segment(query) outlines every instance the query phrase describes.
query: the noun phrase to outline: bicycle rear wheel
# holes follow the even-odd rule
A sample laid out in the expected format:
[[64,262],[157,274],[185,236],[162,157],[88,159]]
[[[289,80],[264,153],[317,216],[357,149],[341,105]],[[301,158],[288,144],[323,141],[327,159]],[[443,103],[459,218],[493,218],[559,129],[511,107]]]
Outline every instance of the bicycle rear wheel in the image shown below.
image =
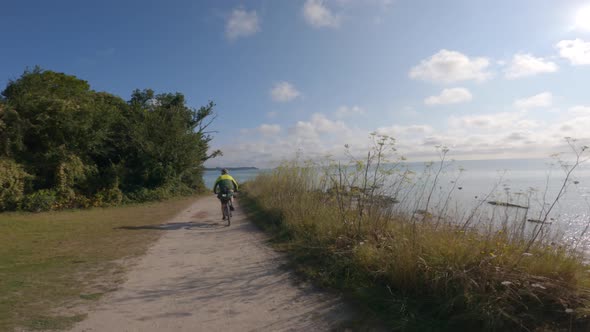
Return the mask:
[[224,204],[224,213],[227,219],[227,226],[230,226],[231,224],[231,214],[229,201]]

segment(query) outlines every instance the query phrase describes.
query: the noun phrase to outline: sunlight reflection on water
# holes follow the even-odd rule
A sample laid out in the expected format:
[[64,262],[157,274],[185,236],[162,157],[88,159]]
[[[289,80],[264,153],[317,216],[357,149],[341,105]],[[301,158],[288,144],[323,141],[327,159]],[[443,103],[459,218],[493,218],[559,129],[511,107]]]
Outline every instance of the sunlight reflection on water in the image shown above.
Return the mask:
[[[507,220],[522,224],[525,234],[532,232],[541,224],[526,220],[546,220],[547,224],[542,227],[553,237],[561,239],[562,243],[575,244],[588,248],[590,240],[590,231],[585,231],[590,221],[590,165],[582,164],[573,174],[559,200],[553,204],[565,181],[565,172],[554,164],[554,160],[496,160],[492,161],[466,161],[456,162],[440,179],[436,192],[438,199],[431,205],[436,212],[436,206],[441,206],[441,199],[446,196],[456,180],[456,187],[451,196],[456,210],[456,215],[461,215],[479,205],[478,216],[484,223],[491,220],[497,227]],[[506,202],[528,207],[528,210],[509,207],[488,205],[488,201]],[[416,165],[410,168],[418,174],[424,170],[424,166]],[[457,180],[459,166],[465,169]],[[550,213],[545,217],[550,208]]]

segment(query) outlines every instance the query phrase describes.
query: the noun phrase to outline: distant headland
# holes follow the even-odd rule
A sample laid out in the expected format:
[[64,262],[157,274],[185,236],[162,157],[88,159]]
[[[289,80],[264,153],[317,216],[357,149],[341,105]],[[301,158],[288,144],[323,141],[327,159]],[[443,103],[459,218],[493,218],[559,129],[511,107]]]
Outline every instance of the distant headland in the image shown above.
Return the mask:
[[[258,170],[258,168],[256,167],[224,167],[228,170],[231,171],[250,170]],[[205,167],[204,169],[207,171],[216,170],[220,170],[224,168],[222,167]]]

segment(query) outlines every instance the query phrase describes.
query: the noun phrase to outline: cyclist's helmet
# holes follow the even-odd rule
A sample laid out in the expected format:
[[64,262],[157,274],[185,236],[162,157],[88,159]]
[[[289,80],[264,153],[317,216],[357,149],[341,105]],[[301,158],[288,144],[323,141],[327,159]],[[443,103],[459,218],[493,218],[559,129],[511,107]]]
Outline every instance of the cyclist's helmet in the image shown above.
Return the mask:
[[229,171],[225,168],[221,170],[221,174],[227,174],[228,172]]

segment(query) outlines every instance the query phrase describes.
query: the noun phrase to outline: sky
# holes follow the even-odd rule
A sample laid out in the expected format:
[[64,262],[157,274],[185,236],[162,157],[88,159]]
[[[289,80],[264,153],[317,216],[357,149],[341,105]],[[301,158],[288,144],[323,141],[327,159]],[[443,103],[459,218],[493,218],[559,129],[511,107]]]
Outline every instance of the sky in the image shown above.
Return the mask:
[[564,137],[575,137],[582,145],[590,139],[590,0],[308,0],[194,1],[190,0],[14,1],[1,0],[0,28],[3,33],[0,54],[0,87],[19,77],[26,68],[38,65],[45,69],[68,73],[88,81],[94,90],[111,92],[127,100],[134,89],[153,88],[157,93],[181,92],[195,109],[211,100],[216,104],[217,117],[212,125],[211,149],[222,149],[224,156],[207,161],[207,166],[248,166],[269,167],[298,155],[304,158],[342,157],[347,143],[355,154],[366,150],[371,132],[394,137],[399,153],[411,160],[427,160],[437,157],[437,146],[446,146],[454,159],[540,158],[564,150]]

